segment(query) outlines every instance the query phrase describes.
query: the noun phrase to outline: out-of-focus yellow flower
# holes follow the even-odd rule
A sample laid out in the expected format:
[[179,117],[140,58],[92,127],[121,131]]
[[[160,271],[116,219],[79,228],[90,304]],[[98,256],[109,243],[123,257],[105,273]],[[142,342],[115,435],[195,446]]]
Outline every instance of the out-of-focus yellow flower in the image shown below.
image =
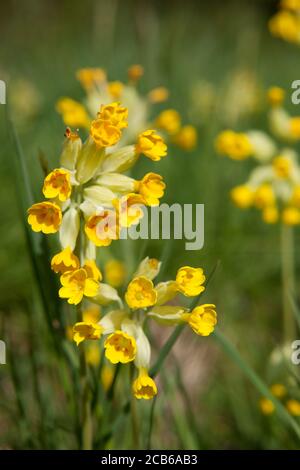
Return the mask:
[[286,207],[285,207],[282,212],[282,222],[287,225],[296,225],[300,224],[300,211],[298,208],[290,206]]
[[257,208],[262,209],[266,207],[274,206],[275,204],[275,197],[273,189],[271,184],[267,183],[265,183],[258,187],[254,195],[254,203]]
[[76,305],[80,303],[83,297],[84,296],[88,297],[92,297],[96,296],[98,292],[99,284],[95,279],[89,278],[87,273],[85,269],[82,268],[74,271],[64,273],[60,278],[62,286],[59,291],[59,297],[68,299],[68,303]]
[[108,391],[112,383],[114,376],[114,372],[112,367],[107,365],[108,364],[104,364],[101,371],[101,382],[103,387],[105,391]]
[[99,339],[102,335],[103,329],[99,324],[95,323],[77,322],[73,327],[73,334],[74,332],[73,338],[77,345],[77,346],[83,341],[88,339],[95,340]]
[[113,259],[112,259],[105,264],[104,269],[104,273],[106,282],[112,286],[116,288],[122,286],[125,280],[126,274],[126,269],[124,264],[120,261]]
[[300,11],[300,0],[281,0],[280,5],[281,8],[293,11]]
[[157,396],[157,387],[154,380],[148,375],[148,371],[144,368],[140,368],[138,377],[137,377],[133,383],[132,388],[134,396],[138,399],[147,399],[145,400],[152,399],[156,394]]
[[61,202],[66,201],[70,197],[71,193],[70,172],[64,169],[55,169],[47,175],[44,181],[43,189],[43,193],[46,198],[54,198],[58,197]]
[[278,155],[280,156],[275,157],[272,163],[273,168],[277,177],[285,179],[289,177],[291,173],[292,165],[292,163],[290,159],[282,155]]
[[56,233],[59,229],[62,219],[62,213],[60,207],[56,204],[52,202],[41,202],[32,205],[28,210],[28,222],[31,226],[32,230],[36,232],[42,232],[46,234]]
[[99,214],[95,214],[89,217],[85,224],[84,230],[89,240],[90,240],[97,246],[108,246],[111,244],[112,240],[116,240],[118,237],[118,228],[117,224],[116,215],[114,211],[108,210],[104,210]]
[[198,295],[206,289],[203,285],[206,279],[203,272],[203,269],[199,268],[195,268],[187,266],[181,268],[177,271],[176,278],[176,282],[178,290],[186,296],[194,296]]
[[103,82],[106,80],[106,74],[104,70],[100,68],[80,68],[76,73],[76,77],[84,88],[87,90],[89,90],[94,86]]
[[183,314],[182,319],[188,323],[195,333],[201,336],[209,336],[214,330],[215,326],[217,323],[217,317],[216,308],[214,304],[205,304],[197,306],[195,309],[193,309],[191,313]]
[[277,106],[281,105],[284,100],[285,96],[285,91],[283,88],[276,86],[272,86],[274,87],[270,87],[267,92],[267,96],[269,103],[273,106]]
[[65,249],[53,256],[53,257],[51,261],[51,268],[55,273],[59,273],[63,274],[67,271],[75,270],[79,268],[80,267],[80,263],[78,257],[71,251],[70,247],[66,247]]
[[271,415],[275,411],[275,407],[273,403],[270,399],[265,398],[261,398],[259,402],[259,404],[261,411],[264,415]]
[[142,195],[144,199],[146,204],[150,206],[155,206],[159,205],[159,199],[164,196],[164,191],[166,186],[161,175],[154,173],[147,173],[142,180],[137,182],[136,186],[136,190]]
[[136,145],[136,149],[137,153],[143,153],[147,157],[154,161],[159,161],[163,157],[167,156],[167,146],[162,138],[157,134],[155,130],[148,130],[138,135],[138,140]]
[[216,140],[216,148],[219,154],[223,154],[235,160],[243,160],[247,158],[252,154],[253,150],[251,143],[247,135],[243,133],[237,133],[231,130],[225,130],[219,134]]
[[300,42],[300,21],[299,17],[290,11],[284,10],[280,11],[271,18],[269,22],[269,27],[270,31],[273,35],[289,42],[296,43]]
[[291,138],[296,140],[300,139],[300,116],[298,116],[290,118],[289,122],[290,126],[290,132]]
[[299,401],[294,399],[291,399],[287,401],[286,406],[287,409],[291,415],[298,417],[300,417],[300,403]]
[[65,125],[72,127],[84,127],[88,128],[90,124],[90,118],[84,106],[80,103],[72,99],[67,97],[62,97],[64,98],[59,99],[56,105],[56,109],[59,114],[61,114]]
[[179,131],[174,137],[173,141],[177,145],[184,150],[190,150],[194,149],[197,143],[197,132],[195,127],[191,125],[187,125],[182,127]]
[[129,307],[133,309],[144,308],[152,306],[156,303],[157,299],[157,293],[155,289],[152,281],[143,276],[140,276],[133,279],[129,284],[126,291],[125,299]]
[[287,390],[285,386],[284,385],[279,383],[274,383],[270,388],[271,393],[277,398],[281,399],[282,398],[287,394]]
[[295,207],[300,208],[300,185],[296,185],[293,189],[292,198],[291,196],[291,201],[290,201],[292,206],[297,206]]
[[254,192],[249,186],[245,185],[242,185],[235,187],[230,191],[230,195],[232,200],[236,206],[242,209],[246,209],[250,207],[252,205],[254,197]]
[[116,206],[118,212],[120,227],[130,227],[136,224],[143,218],[144,214],[142,207],[145,203],[145,199],[139,194],[134,193],[130,193],[124,196],[123,196],[117,201]]
[[279,218],[279,213],[277,207],[274,205],[270,206],[266,206],[262,211],[262,217],[264,222],[268,224],[273,224],[277,222]]
[[165,131],[169,134],[173,135],[177,133],[179,131],[181,123],[181,119],[180,115],[176,110],[172,109],[168,109],[163,111],[156,117],[155,124],[156,127]]
[[100,320],[101,314],[101,310],[99,306],[97,305],[90,305],[90,306],[84,309],[82,314],[82,318],[83,322],[88,323],[96,323]]
[[107,147],[115,145],[119,141],[121,137],[121,132],[118,127],[111,124],[109,120],[97,119],[92,122],[90,130],[90,133],[95,143],[99,147]]
[[[94,342],[89,344],[85,351],[85,355],[87,363],[93,366],[98,366],[100,362],[101,358],[101,353],[100,348],[98,343],[94,343]],[[97,338],[92,338],[95,339],[99,339]]]
[[143,75],[144,73],[144,69],[141,65],[137,64],[133,64],[135,65],[130,66],[128,70],[128,76],[130,81],[135,82],[139,80]]
[[107,105],[102,105],[99,113],[97,117],[101,120],[107,121],[114,126],[120,130],[129,126],[127,121],[128,117],[128,109],[124,107],[120,106],[120,102],[114,102]]
[[169,96],[169,92],[167,88],[163,87],[159,87],[155,88],[148,93],[148,98],[151,103],[159,103],[163,102],[167,100]]
[[108,91],[111,96],[116,99],[119,99],[123,93],[124,87],[123,83],[119,81],[113,81],[108,83]]
[[135,338],[124,332],[125,331],[117,330],[115,332],[108,336],[104,343],[105,353],[106,358],[112,363],[115,364],[120,362],[125,364],[134,360],[136,355],[136,343]]

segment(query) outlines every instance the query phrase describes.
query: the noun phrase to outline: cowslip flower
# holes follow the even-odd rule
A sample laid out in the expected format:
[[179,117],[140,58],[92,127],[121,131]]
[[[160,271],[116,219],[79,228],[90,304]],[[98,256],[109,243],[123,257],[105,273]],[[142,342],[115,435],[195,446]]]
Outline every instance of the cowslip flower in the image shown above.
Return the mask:
[[155,124],[156,127],[165,131],[170,135],[175,134],[179,131],[181,124],[181,120],[180,115],[176,110],[172,109],[168,109],[163,111],[156,117]]
[[132,385],[132,388],[134,396],[138,399],[144,399],[148,400],[153,398],[157,393],[157,387],[154,380],[148,375],[148,371],[144,368],[140,368],[138,376],[134,381]]
[[84,296],[89,297],[93,297],[97,295],[99,287],[98,281],[89,276],[87,270],[82,268],[72,271],[68,271],[63,274],[60,279],[62,286],[59,291],[59,297],[67,299],[68,303],[76,305],[80,303]]
[[51,199],[58,198],[61,202],[65,201],[70,198],[71,192],[70,174],[68,170],[62,169],[56,169],[46,176],[43,187],[43,193],[45,197]]
[[77,269],[80,267],[80,263],[78,257],[72,252],[70,247],[67,247],[52,257],[51,262],[51,269],[56,273],[60,273],[62,274],[68,271]]
[[194,296],[198,295],[206,289],[203,285],[206,279],[203,272],[202,268],[194,268],[186,266],[179,269],[176,276],[176,281],[178,289],[180,292],[187,296]]
[[185,125],[179,129],[178,133],[173,136],[172,142],[182,149],[187,151],[191,150],[195,148],[197,144],[197,132],[195,127],[191,125]]
[[136,146],[136,150],[138,153],[142,153],[147,157],[154,161],[159,161],[163,157],[167,156],[167,147],[162,138],[157,134],[156,134],[155,130],[147,130],[139,135]]
[[223,154],[235,160],[242,160],[249,157],[252,153],[253,149],[250,141],[246,134],[242,133],[237,133],[233,131],[229,130],[225,130],[218,136],[215,143],[216,149],[218,153]]
[[159,199],[164,196],[164,191],[166,186],[161,175],[154,173],[147,173],[140,181],[136,182],[135,188],[144,199],[145,203],[150,206],[155,206],[159,205]]
[[151,306],[155,304],[157,300],[157,293],[154,288],[153,282],[149,279],[143,276],[139,276],[134,278],[129,284],[125,295],[125,299],[129,307],[133,309],[143,308]]
[[32,230],[36,232],[42,232],[46,234],[56,233],[58,231],[62,221],[62,212],[60,207],[56,204],[52,202],[41,202],[32,205],[28,210],[28,222],[31,226]]

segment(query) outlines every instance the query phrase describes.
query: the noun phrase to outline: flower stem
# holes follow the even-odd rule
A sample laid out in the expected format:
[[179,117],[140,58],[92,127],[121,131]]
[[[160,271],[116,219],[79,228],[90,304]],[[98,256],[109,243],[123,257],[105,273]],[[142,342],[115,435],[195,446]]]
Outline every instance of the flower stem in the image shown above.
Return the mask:
[[281,228],[281,257],[282,279],[282,298],[283,320],[283,335],[284,343],[291,341],[295,335],[295,322],[290,299],[294,297],[295,291],[295,277],[294,254],[294,239],[293,228],[282,223]]

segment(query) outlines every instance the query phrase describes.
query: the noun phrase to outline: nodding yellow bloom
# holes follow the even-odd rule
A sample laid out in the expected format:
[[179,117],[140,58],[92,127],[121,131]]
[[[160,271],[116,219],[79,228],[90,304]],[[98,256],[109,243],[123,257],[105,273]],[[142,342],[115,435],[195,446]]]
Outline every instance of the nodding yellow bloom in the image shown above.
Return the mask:
[[262,211],[262,218],[264,222],[269,224],[273,224],[277,222],[279,218],[279,213],[277,207],[274,205],[270,206],[266,206]]
[[181,119],[180,115],[176,110],[172,109],[168,109],[163,111],[158,115],[158,116],[155,121],[155,126],[167,132],[167,133],[172,135],[177,133],[179,131],[181,123]]
[[113,259],[112,259],[105,264],[104,269],[104,273],[106,282],[113,287],[118,288],[116,287],[121,287],[125,280],[126,274],[126,269],[124,264],[120,261]]
[[136,190],[142,195],[144,199],[146,204],[150,206],[155,206],[159,205],[159,198],[163,197],[166,186],[161,175],[154,173],[147,173],[142,180],[137,182],[136,186]]
[[119,222],[121,227],[130,227],[135,224],[137,224],[144,215],[142,207],[145,203],[145,199],[139,194],[134,193],[130,193],[121,197],[116,203],[116,207],[118,212],[119,218]]
[[108,91],[109,93],[112,97],[117,99],[121,97],[122,94],[124,89],[124,85],[122,82],[118,81],[113,81],[108,83]]
[[81,68],[83,69],[79,69],[76,73],[76,77],[83,87],[87,90],[89,90],[94,86],[106,80],[106,74],[104,70],[100,68]]
[[87,274],[88,278],[91,278],[97,281],[101,281],[102,279],[102,274],[98,267],[97,266],[94,260],[86,260],[83,267],[85,270]]
[[140,276],[133,279],[129,284],[126,291],[125,295],[125,299],[129,307],[133,309],[144,308],[155,305],[157,298],[157,293],[151,280],[143,276]]
[[190,313],[182,315],[182,319],[188,323],[195,333],[201,336],[209,336],[214,330],[215,326],[217,323],[217,317],[216,308],[214,304],[204,304],[199,306],[198,306]]
[[272,165],[275,173],[277,177],[285,179],[289,177],[291,173],[292,165],[292,163],[290,159],[284,156],[280,155],[273,159]]
[[264,415],[271,415],[275,411],[275,407],[273,403],[270,399],[265,398],[261,398],[259,402],[259,404],[261,411]]
[[148,93],[148,98],[150,102],[154,104],[157,103],[161,103],[167,100],[169,96],[169,92],[167,88],[163,87],[158,87],[156,88],[155,88]]
[[167,146],[164,142],[162,138],[157,134],[155,130],[148,130],[138,135],[138,140],[136,145],[136,149],[137,153],[143,153],[147,157],[154,161],[159,161],[163,157],[167,156]]
[[291,415],[298,417],[300,417],[300,403],[299,401],[294,399],[291,399],[287,401],[286,406],[287,409]]
[[84,309],[82,315],[83,322],[88,323],[96,323],[100,320],[101,314],[101,310],[99,306],[97,305],[90,305],[90,306]]
[[78,322],[73,327],[73,338],[77,345],[77,346],[83,341],[89,339],[93,340],[100,339],[101,335],[102,335],[103,329],[100,325],[96,323]]
[[272,106],[276,106],[281,105],[284,100],[285,96],[285,91],[283,88],[276,86],[272,86],[274,87],[270,87],[267,92],[267,97],[269,102]]
[[184,150],[190,150],[194,149],[197,143],[197,132],[195,127],[191,125],[184,125],[174,137],[174,143]]
[[108,336],[104,343],[105,353],[106,358],[112,363],[115,364],[120,362],[125,364],[134,360],[136,355],[136,342],[134,337],[120,330],[116,330],[116,331]]
[[62,221],[62,213],[60,207],[56,204],[52,202],[40,202],[32,205],[28,210],[28,222],[31,226],[32,230],[36,232],[42,232],[46,234],[56,233],[58,231]]
[[246,209],[250,207],[252,205],[254,197],[254,192],[251,188],[246,185],[240,185],[236,187],[235,187],[230,191],[230,195],[232,200],[236,206],[242,209]]
[[178,290],[186,296],[194,296],[198,295],[206,289],[203,285],[205,281],[205,276],[203,273],[203,269],[199,268],[195,268],[187,266],[181,268],[177,271],[176,278],[176,282]]
[[112,125],[109,120],[97,119],[92,121],[90,130],[90,134],[95,143],[99,147],[106,147],[115,145],[119,141],[121,137],[121,132],[118,127]]
[[297,140],[300,139],[300,116],[298,116],[290,118],[289,122],[290,126],[290,134],[292,138],[293,139]]
[[102,120],[107,121],[112,125],[116,127],[121,130],[122,129],[128,127],[128,121],[127,123],[128,113],[128,109],[124,107],[120,106],[120,102],[115,102],[110,104],[101,106],[100,111],[97,117]]
[[294,43],[298,43],[300,38],[300,21],[297,15],[293,14],[294,13],[287,11],[284,10],[280,11],[271,18],[269,22],[269,27],[270,31],[274,36],[279,37],[286,41]]
[[89,217],[85,224],[84,230],[88,238],[97,246],[108,246],[111,244],[112,240],[116,240],[118,237],[118,228],[116,215],[114,211],[110,210],[103,210],[101,214],[95,214]]
[[274,383],[270,388],[271,393],[276,397],[280,399],[284,397],[287,393],[287,389],[286,388],[283,384],[278,383]]
[[86,348],[85,353],[86,362],[91,365],[93,366],[97,366],[100,364],[101,356],[100,346],[99,343],[91,342],[93,343],[89,343],[88,347]]
[[88,297],[92,297],[96,296],[98,292],[99,284],[95,279],[89,278],[86,270],[82,268],[69,272],[63,273],[60,279],[62,286],[59,291],[59,297],[68,299],[68,303],[76,305],[80,303],[83,297],[84,296]]
[[80,103],[68,97],[63,98],[59,99],[56,105],[56,109],[62,116],[65,125],[73,127],[89,127],[90,123],[90,118],[83,105]]
[[219,134],[216,140],[216,150],[221,154],[223,154],[235,160],[243,160],[249,157],[253,153],[253,149],[250,141],[247,135],[243,133],[237,133],[231,130],[225,130]]
[[275,197],[274,192],[272,187],[270,183],[265,183],[260,186],[255,192],[254,197],[254,203],[256,207],[260,209],[264,209],[265,207],[274,206],[275,204]]
[[133,64],[135,65],[130,66],[128,70],[128,74],[129,80],[135,82],[139,80],[143,75],[144,73],[144,69],[141,65],[137,64]]
[[66,247],[65,249],[53,256],[53,257],[51,261],[51,268],[55,273],[59,273],[63,274],[67,271],[75,270],[79,268],[80,267],[80,263],[78,257],[71,251],[70,247]]
[[54,198],[58,197],[61,202],[66,201],[70,197],[71,193],[70,173],[64,169],[55,169],[47,175],[44,181],[43,189],[43,193],[46,198]]
[[148,400],[153,398],[157,393],[157,387],[154,380],[148,375],[148,371],[144,368],[140,368],[138,377],[134,380],[132,387],[133,395],[134,393],[135,398],[140,399],[144,399]]
[[291,206],[287,206],[289,207],[285,207],[282,212],[282,222],[287,225],[291,225],[291,226],[300,224],[300,211],[298,208]]

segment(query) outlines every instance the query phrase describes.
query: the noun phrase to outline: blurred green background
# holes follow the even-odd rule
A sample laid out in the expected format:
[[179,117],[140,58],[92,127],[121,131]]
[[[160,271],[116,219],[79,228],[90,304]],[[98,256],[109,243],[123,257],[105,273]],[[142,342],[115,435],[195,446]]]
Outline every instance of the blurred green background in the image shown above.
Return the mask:
[[[75,445],[66,424],[58,424],[65,413],[59,399],[61,393],[56,369],[60,367],[54,356],[49,364],[46,352],[49,340],[40,307],[36,304],[35,285],[22,222],[14,161],[15,148],[8,136],[7,108],[19,134],[36,200],[40,199],[43,174],[38,157],[43,154],[51,168],[57,165],[65,126],[54,109],[58,97],[67,96],[80,100],[85,96],[74,75],[79,67],[96,66],[105,68],[110,79],[125,81],[128,65],[141,63],[146,70],[139,86],[144,93],[161,84],[170,90],[169,102],[156,108],[175,107],[182,115],[184,121],[197,125],[199,140],[196,150],[188,153],[170,145],[168,156],[155,169],[163,175],[167,185],[164,202],[205,203],[205,246],[200,252],[184,251],[184,241],[173,242],[169,248],[170,255],[164,268],[164,279],[172,278],[180,265],[199,265],[209,272],[219,259],[220,265],[205,295],[205,301],[217,304],[220,329],[235,345],[241,355],[266,383],[288,380],[288,371],[273,359],[281,338],[281,303],[279,227],[264,225],[255,211],[242,212],[231,204],[228,193],[232,186],[245,182],[252,162],[237,163],[215,155],[214,139],[220,129],[231,126],[238,130],[251,128],[268,129],[265,114],[264,90],[271,85],[280,85],[289,92],[291,82],[299,77],[299,49],[274,38],[268,33],[267,22],[276,9],[275,1],[163,1],[46,1],[30,0],[23,2],[9,0],[0,7],[1,55],[0,78],[6,81],[8,89],[8,106],[0,106],[1,167],[0,171],[1,227],[0,338],[9,341],[10,352],[7,365],[0,365],[0,444],[1,448],[35,447],[71,447]],[[258,405],[260,394],[214,339],[200,339],[186,331],[176,346],[175,355],[165,367],[168,373],[161,381],[161,392],[155,408],[152,444],[153,448],[299,448],[299,437],[276,415],[268,417],[262,415]],[[55,417],[45,424],[52,436],[51,442],[43,442],[37,432],[36,401],[40,399],[34,374],[42,379],[42,393]],[[147,255],[161,257],[171,242],[150,242],[147,247]],[[136,177],[153,170],[153,164],[143,158],[133,171]],[[123,436],[111,444],[116,448],[130,445]],[[179,366],[183,389],[178,388],[176,362]],[[33,349],[38,353],[35,362],[28,361]],[[137,242],[133,248],[136,258],[142,248]],[[33,438],[28,439],[28,418]],[[297,114],[296,106],[289,105],[292,113]],[[21,399],[16,392],[16,387],[22,389]],[[299,254],[296,249],[296,263],[299,268]],[[300,239],[296,229],[296,248]],[[23,427],[20,431],[20,412]]]

